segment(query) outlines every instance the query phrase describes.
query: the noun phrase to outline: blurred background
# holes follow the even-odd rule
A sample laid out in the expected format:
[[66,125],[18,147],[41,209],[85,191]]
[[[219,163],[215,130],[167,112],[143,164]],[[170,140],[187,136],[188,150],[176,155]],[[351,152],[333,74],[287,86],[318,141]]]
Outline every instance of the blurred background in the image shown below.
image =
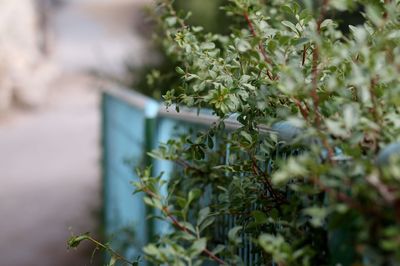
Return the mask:
[[[150,0],[0,0],[0,229],[0,266],[101,265],[101,255],[91,260],[93,246],[87,243],[76,250],[67,250],[66,241],[72,233],[77,234],[89,231],[101,238],[101,145],[100,104],[101,88],[111,83],[135,89],[159,100],[163,92],[180,81],[174,70],[176,62],[166,54],[161,45],[156,41],[162,34],[152,22]],[[213,32],[227,32],[226,19],[217,7],[226,0],[179,0],[174,3],[178,9],[195,10],[190,22]],[[154,74],[158,77],[155,83],[148,82]]]
[[0,5],[0,234],[0,266],[65,265],[91,265],[90,258],[93,246],[87,245],[75,251],[66,249],[66,242],[71,233],[100,232],[101,193],[100,160],[99,89],[105,81],[93,73],[105,73],[117,77],[123,75],[126,61],[136,66],[148,59],[145,36],[141,32],[144,26],[143,5],[150,1],[139,0],[1,0]]

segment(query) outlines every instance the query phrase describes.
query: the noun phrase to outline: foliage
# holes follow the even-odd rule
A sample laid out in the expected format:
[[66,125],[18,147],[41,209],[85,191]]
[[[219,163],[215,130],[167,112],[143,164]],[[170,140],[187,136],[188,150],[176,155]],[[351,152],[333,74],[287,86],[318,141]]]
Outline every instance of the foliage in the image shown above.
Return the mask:
[[[155,157],[175,161],[181,168],[168,183],[169,194],[163,197],[159,189],[160,184],[146,171],[141,173],[142,181],[137,186],[148,194],[147,203],[162,212],[167,220],[171,220],[175,230],[145,250],[149,259],[157,263],[180,265],[200,264],[205,260],[215,260],[207,253],[216,247],[225,264],[238,265],[242,263],[238,250],[243,243],[242,237],[231,242],[229,235],[238,233],[257,246],[260,257],[258,264],[267,265],[274,261],[281,265],[324,265],[340,263],[344,265],[395,265],[400,263],[400,228],[399,167],[395,156],[388,156],[385,163],[378,163],[378,158],[389,144],[399,141],[400,123],[400,97],[399,74],[400,68],[399,1],[323,1],[317,10],[306,0],[302,6],[295,1],[269,1],[268,5],[249,0],[233,0],[225,9],[227,14],[241,19],[230,35],[225,35],[205,32],[199,27],[188,26],[184,17],[178,16],[168,1],[160,1],[169,51],[181,64],[175,69],[181,77],[181,86],[168,91],[165,97],[166,103],[201,108],[210,108],[221,119],[219,124],[196,134],[190,134],[169,142],[153,153]],[[337,11],[361,10],[365,20],[362,25],[348,25],[348,35],[339,29],[337,21],[333,15]],[[240,231],[225,235],[226,239],[218,239],[213,230],[224,215],[233,216]],[[240,129],[230,132],[224,128],[224,121],[233,114],[242,125]],[[205,226],[198,222],[203,217],[210,219]],[[202,251],[188,248],[198,244]],[[266,132],[262,128],[274,129]],[[399,150],[390,153],[399,154]]]
[[[180,64],[175,57],[170,54],[166,48],[168,45],[165,41],[165,34],[159,14],[159,10],[155,10],[151,7],[149,12],[154,21],[148,25],[151,29],[153,42],[152,53],[156,55],[156,60],[152,60],[143,65],[135,66],[128,63],[126,67],[127,71],[126,77],[124,82],[127,86],[153,98],[160,100],[168,89],[179,85],[180,81],[180,75],[173,70]],[[227,0],[207,0],[203,1],[193,0],[177,0],[173,2],[174,9],[179,10],[187,15],[187,24],[194,26],[202,26],[205,30],[217,33],[229,33],[229,19],[221,9],[217,8],[222,4],[227,2]]]
[[97,250],[101,250],[102,249],[108,252],[111,256],[110,255],[110,260],[107,266],[115,266],[117,262],[121,262],[125,265],[134,266],[138,266],[140,261],[140,258],[134,261],[130,261],[125,258],[124,257],[124,256],[115,251],[109,244],[104,244],[100,242],[92,237],[91,237],[89,233],[83,233],[85,234],[77,235],[72,235],[68,241],[67,244],[69,249],[70,248],[76,248],[84,241],[88,241],[92,243],[96,246],[94,250],[93,255]]
[[[206,33],[201,27],[188,26],[185,16],[176,13],[169,0],[159,0],[168,53],[180,64],[176,69],[181,78],[181,85],[168,91],[164,97],[167,104],[211,109],[221,120],[216,125],[172,139],[150,154],[154,158],[170,160],[178,165],[173,176],[168,182],[149,168],[138,172],[141,180],[134,185],[147,195],[145,202],[157,210],[161,218],[172,223],[170,232],[144,248],[146,259],[158,265],[201,265],[208,261],[229,265],[241,265],[248,263],[239,255],[245,246],[253,245],[254,265],[400,265],[400,82],[400,1],[340,0],[322,0],[319,8],[314,8],[310,0],[301,5],[296,1],[272,0],[267,4],[256,0],[232,0],[224,9],[229,15],[237,18],[238,24],[232,24],[232,34]],[[365,23],[355,26],[349,24],[349,33],[344,35],[332,13],[337,11],[358,9],[362,7]],[[224,126],[229,119],[236,119],[242,126],[236,130],[230,131]],[[224,224],[227,216],[232,217],[233,226]]]

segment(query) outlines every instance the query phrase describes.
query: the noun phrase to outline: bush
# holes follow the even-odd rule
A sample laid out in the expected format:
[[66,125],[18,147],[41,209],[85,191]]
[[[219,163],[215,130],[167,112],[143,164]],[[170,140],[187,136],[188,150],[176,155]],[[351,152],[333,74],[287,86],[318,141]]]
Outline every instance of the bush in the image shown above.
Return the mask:
[[[148,25],[152,29],[153,53],[156,54],[157,59],[144,65],[136,66],[127,63],[126,85],[129,87],[155,99],[160,100],[169,88],[177,87],[180,83],[180,76],[174,70],[180,63],[175,57],[168,52],[165,41],[166,36],[157,10],[150,9],[150,17],[154,18],[153,22]],[[229,32],[229,19],[222,10],[219,10],[219,6],[223,3],[227,3],[227,0],[207,0],[203,1],[193,0],[177,0],[173,2],[173,8],[187,16],[186,24],[193,26],[201,26],[207,31],[225,34]]]
[[[184,17],[176,14],[169,0],[160,0],[167,52],[179,62],[176,72],[181,76],[181,86],[168,91],[164,97],[167,104],[211,109],[220,119],[219,123],[205,130],[184,135],[165,144],[150,154],[154,157],[174,161],[178,166],[172,179],[166,182],[160,176],[154,177],[149,169],[139,171],[142,180],[136,184],[138,190],[147,194],[146,203],[157,209],[163,218],[172,224],[170,232],[144,248],[146,259],[158,265],[201,265],[207,261],[230,265],[244,265],[244,258],[239,255],[241,247],[252,245],[255,259],[253,265],[400,265],[400,134],[400,44],[400,1],[375,1],[323,0],[319,8],[313,8],[310,0],[301,5],[296,1],[270,0],[267,5],[255,0],[233,0],[225,8],[227,14],[237,18],[238,23],[231,25],[232,33],[228,35],[206,32],[200,27],[188,26]],[[345,34],[339,27],[334,15],[336,11],[363,10],[364,22],[356,26],[349,25],[349,33]],[[229,232],[219,234],[215,232],[227,215],[232,218]],[[228,132],[224,122],[233,117],[242,124],[240,129]],[[163,185],[168,187],[168,196],[161,193]]]

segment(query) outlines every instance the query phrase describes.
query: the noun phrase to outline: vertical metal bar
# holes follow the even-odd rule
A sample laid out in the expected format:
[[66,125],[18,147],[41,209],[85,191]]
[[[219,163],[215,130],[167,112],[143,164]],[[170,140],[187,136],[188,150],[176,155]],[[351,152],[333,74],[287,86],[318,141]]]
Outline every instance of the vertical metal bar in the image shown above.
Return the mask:
[[101,163],[102,171],[102,185],[101,190],[103,202],[102,203],[103,208],[102,208],[101,212],[104,231],[103,233],[105,234],[107,230],[108,225],[107,218],[107,212],[108,208],[107,206],[108,202],[107,183],[107,165],[108,161],[107,157],[108,153],[107,148],[107,130],[108,126],[107,111],[107,96],[104,92],[101,96],[101,139],[102,155],[101,153],[102,159]]
[[[107,143],[109,122],[108,117],[109,116],[108,111],[108,97],[106,93],[102,93],[101,98],[101,167],[102,171],[101,182],[102,182],[101,186],[101,196],[102,202],[101,217],[102,221],[100,233],[102,238],[105,239],[107,238],[107,234],[109,230],[108,211],[109,213],[109,203],[110,203],[108,190],[108,147]],[[105,262],[109,258],[105,252],[102,258]]]
[[[144,165],[149,166],[153,164],[153,160],[147,153],[153,150],[156,144],[157,115],[159,108],[159,104],[152,100],[148,100],[145,107],[144,111],[145,115],[145,120],[144,145],[145,143],[144,152]],[[147,242],[150,242],[154,241],[155,235],[155,223],[153,219],[148,219],[147,226]],[[147,205],[146,206],[146,215],[147,217],[154,214],[154,209]]]
[[[144,164],[145,166],[149,166],[151,165],[153,160],[152,159],[147,153],[151,151],[154,147],[153,145],[154,143],[156,120],[157,119],[151,118],[146,118],[145,121],[145,132],[144,139],[145,137],[144,159]],[[150,242],[153,240],[154,236],[154,222],[152,219],[148,219],[147,226],[147,234],[148,238],[147,241]],[[154,211],[150,206],[146,205],[146,215],[147,217],[155,213],[154,212]]]

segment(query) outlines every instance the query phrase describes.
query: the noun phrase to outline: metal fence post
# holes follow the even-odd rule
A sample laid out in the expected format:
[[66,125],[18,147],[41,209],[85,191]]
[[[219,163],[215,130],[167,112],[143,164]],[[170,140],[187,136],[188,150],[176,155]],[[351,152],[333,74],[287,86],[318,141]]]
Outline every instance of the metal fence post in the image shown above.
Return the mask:
[[[101,183],[102,181],[101,188],[101,200],[102,198],[101,218],[102,220],[100,233],[102,238],[105,239],[107,233],[106,231],[108,227],[107,211],[108,207],[109,199],[106,187],[107,185],[107,166],[106,168],[108,151],[106,141],[106,131],[108,126],[108,122],[107,115],[108,117],[107,106],[107,94],[103,92],[101,95],[101,138],[100,142],[102,152],[101,153]],[[107,255],[105,254],[102,259],[107,260]]]
[[[146,104],[144,112],[145,112],[145,130],[144,134],[145,140],[144,154],[143,161],[145,166],[150,166],[153,164],[153,160],[147,153],[153,150],[156,144],[156,134],[157,116],[159,108],[159,104],[153,100],[148,100]],[[155,225],[154,221],[150,218],[147,222],[147,230],[148,242],[150,242],[154,239]],[[146,216],[150,216],[154,214],[154,209],[146,205]]]

